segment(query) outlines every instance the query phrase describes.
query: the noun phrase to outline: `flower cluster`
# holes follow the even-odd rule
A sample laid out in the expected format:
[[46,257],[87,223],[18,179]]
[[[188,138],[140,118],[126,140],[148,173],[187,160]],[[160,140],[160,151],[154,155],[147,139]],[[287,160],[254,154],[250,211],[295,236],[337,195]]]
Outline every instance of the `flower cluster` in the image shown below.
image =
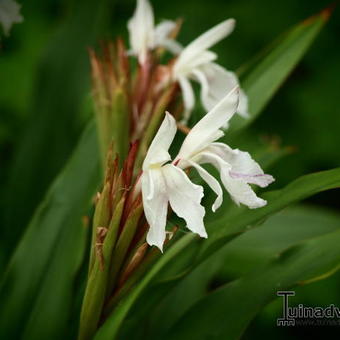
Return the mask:
[[[267,202],[257,196],[250,185],[265,187],[274,180],[272,176],[266,174],[247,152],[231,148],[220,140],[231,118],[237,113],[246,118],[248,114],[247,97],[240,87],[237,76],[216,63],[217,55],[208,49],[232,32],[236,21],[232,19],[226,20],[206,32],[184,48],[176,39],[181,23],[167,20],[156,25],[149,0],[137,0],[137,9],[128,24],[131,45],[127,50],[122,39],[103,45],[101,54],[90,51],[96,119],[105,175],[102,191],[97,197],[93,221],[92,243],[90,257],[89,274],[80,321],[80,340],[92,339],[99,324],[106,319],[129,290],[141,278],[163,251],[164,246],[174,240],[171,236],[178,231],[178,224],[166,231],[168,215],[172,212],[184,220],[188,229],[204,238],[208,236],[204,221],[206,210],[202,203],[205,189],[190,178],[191,169],[195,170],[201,178],[216,195],[212,208],[213,213],[223,204],[223,186],[237,205],[242,204],[250,208],[260,208]],[[189,117],[195,106],[195,99],[191,81],[200,83],[201,89],[201,100],[207,114],[191,128]],[[169,150],[174,141],[177,129],[186,134],[177,155],[172,157]],[[218,170],[220,180],[214,177],[204,165],[211,165]],[[162,54],[168,52],[174,56],[166,63],[162,63]]]
[[[155,25],[153,10],[148,0],[137,0],[137,7],[133,16],[128,23],[130,38],[130,49],[126,50],[122,40],[104,47],[104,54],[101,58],[91,51],[95,99],[100,140],[104,157],[109,146],[113,144],[114,152],[120,159],[120,164],[127,159],[129,163],[129,187],[133,189],[125,194],[124,216],[132,212],[133,208],[143,203],[144,216],[136,220],[135,229],[140,232],[131,243],[137,245],[146,240],[149,245],[156,245],[161,251],[166,238],[166,225],[169,203],[173,212],[185,220],[188,229],[203,237],[208,237],[204,224],[205,209],[201,203],[204,194],[202,186],[193,183],[189,177],[189,169],[193,167],[217,196],[211,208],[214,212],[221,206],[223,199],[223,191],[220,182],[204,168],[204,164],[210,164],[218,170],[223,186],[237,204],[243,204],[251,208],[260,208],[267,203],[255,194],[250,185],[265,187],[274,180],[272,176],[264,174],[261,168],[248,153],[237,149],[232,149],[227,145],[218,141],[223,135],[229,121],[235,113],[248,117],[247,97],[240,87],[237,76],[216,63],[217,55],[208,49],[232,32],[235,25],[235,19],[227,19],[201,35],[187,46],[183,48],[175,39],[179,29],[179,23],[167,20]],[[201,86],[201,100],[207,114],[190,129],[187,125],[195,103],[194,94],[190,81],[198,81]],[[176,157],[172,158],[168,152],[176,134],[178,126],[188,133]],[[160,55],[168,50],[175,56],[166,64],[161,64]],[[129,56],[136,57],[138,62],[136,72],[131,71]],[[128,219],[122,219],[118,234],[125,230]],[[129,142],[133,145],[134,151],[128,154]],[[125,170],[123,166],[122,173],[123,178]]]
[[195,81],[201,84],[201,100],[204,107],[209,113],[193,127],[186,137],[177,156],[172,160],[168,151],[177,131],[176,120],[171,114],[167,113],[149,148],[143,163],[143,172],[141,177],[144,212],[150,228],[147,235],[147,242],[151,245],[155,245],[162,250],[166,234],[165,229],[169,203],[174,212],[186,221],[187,228],[203,237],[207,237],[203,220],[205,210],[201,203],[204,188],[191,182],[185,171],[189,168],[194,168],[217,196],[212,208],[213,212],[221,206],[223,198],[221,184],[201,165],[208,163],[218,169],[223,185],[237,204],[241,203],[251,208],[259,208],[267,203],[256,195],[249,184],[255,184],[261,187],[267,186],[274,180],[272,176],[264,174],[260,167],[247,152],[232,149],[226,144],[215,142],[225,134],[221,129],[226,128],[230,119],[236,112],[246,118],[248,114],[247,97],[240,87],[236,75],[216,63],[217,55],[208,49],[232,33],[235,25],[235,19],[226,20],[204,33],[184,48],[173,38],[173,33],[176,29],[176,22],[166,20],[155,27],[153,11],[148,0],[138,0],[136,11],[128,25],[130,35],[131,55],[137,56],[140,65],[146,65],[154,50],[163,47],[176,55],[174,60],[163,76],[160,84],[171,82],[178,83],[183,97],[184,108],[180,123],[187,124],[195,104],[194,93],[190,80]]

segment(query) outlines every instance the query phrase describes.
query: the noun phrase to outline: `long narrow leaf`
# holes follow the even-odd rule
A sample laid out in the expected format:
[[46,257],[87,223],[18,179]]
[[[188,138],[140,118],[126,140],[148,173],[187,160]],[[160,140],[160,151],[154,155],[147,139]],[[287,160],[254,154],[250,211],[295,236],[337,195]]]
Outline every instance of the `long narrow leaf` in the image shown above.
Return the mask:
[[251,70],[241,77],[241,83],[248,97],[250,117],[247,120],[236,115],[231,124],[230,130],[235,131],[243,128],[250,124],[261,112],[303,56],[318,34],[330,15],[330,10],[326,9],[319,14],[312,17],[304,21],[293,28],[280,39],[272,44],[261,56],[248,66]]
[[[207,295],[208,292],[213,290],[213,286],[218,282],[220,286],[225,282],[230,282],[259,269],[277,258],[279,254],[283,253],[291,247],[333,232],[340,230],[340,215],[334,212],[314,206],[308,207],[301,206],[287,209],[269,218],[264,224],[245,233],[228,243],[219,251],[197,267],[171,290],[167,292],[162,300],[147,313],[147,321],[149,325],[147,337],[151,339],[163,338],[164,334],[172,328],[194,304]],[[126,334],[129,339],[135,339],[134,332]],[[205,313],[209,311],[201,311]]]
[[[303,282],[309,281],[316,277],[329,275],[339,268],[340,262],[340,251],[339,247],[340,237],[339,230],[317,238],[306,241],[287,250],[266,266],[218,289],[214,292],[203,298],[191,308],[187,312],[163,339],[187,339],[188,337],[198,339],[239,339],[245,329],[254,316],[267,304],[276,298],[276,291],[281,290],[286,290]],[[193,323],[197,326],[192,327]]]
[[18,136],[19,144],[10,174],[7,190],[4,230],[6,234],[6,240],[7,254],[19,238],[37,206],[43,198],[51,182],[62,168],[76,144],[82,129],[81,117],[84,113],[84,102],[89,92],[89,66],[87,48],[95,42],[99,32],[101,32],[108,22],[108,0],[93,1],[88,0],[80,2],[74,0],[71,5],[67,3],[69,14],[59,27],[57,34],[53,35],[40,62],[40,66],[36,84],[35,95],[31,111],[30,124],[24,133]]
[[57,178],[50,189],[45,199],[39,207],[11,260],[0,287],[1,308],[0,315],[0,339],[18,338],[23,331],[27,332],[27,338],[35,339],[40,338],[54,338],[58,332],[62,333],[70,312],[70,306],[73,288],[73,282],[81,261],[85,239],[85,228],[81,224],[82,218],[87,212],[92,197],[98,185],[100,178],[100,165],[96,129],[92,123],[85,132],[71,159],[62,173]]

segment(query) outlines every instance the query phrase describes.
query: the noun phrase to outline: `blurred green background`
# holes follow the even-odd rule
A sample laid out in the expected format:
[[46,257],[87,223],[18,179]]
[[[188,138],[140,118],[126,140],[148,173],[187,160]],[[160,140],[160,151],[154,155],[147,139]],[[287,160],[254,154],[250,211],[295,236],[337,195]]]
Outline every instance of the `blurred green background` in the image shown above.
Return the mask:
[[[0,172],[1,238],[0,269],[7,259],[51,181],[66,162],[86,122],[92,114],[87,48],[99,45],[100,40],[113,38],[118,34],[127,39],[126,22],[131,16],[135,6],[135,0],[93,0],[76,1],[36,0],[22,5],[23,23],[14,26],[10,36],[1,40],[0,75],[2,86],[0,93]],[[338,103],[340,64],[339,34],[340,30],[339,10],[336,10],[310,50],[260,117],[251,128],[255,138],[275,137],[282,145],[293,145],[296,152],[275,165],[271,172],[277,178],[276,187],[280,187],[303,174],[340,166],[340,111]],[[268,0],[209,0],[175,0],[169,1],[153,0],[153,4],[157,19],[182,17],[185,21],[178,40],[185,45],[199,34],[224,19],[234,17],[237,21],[236,30],[230,37],[216,46],[220,63],[232,70],[236,70],[275,38],[295,24],[329,5],[329,1],[289,0],[279,2]],[[253,324],[245,338],[261,337],[270,330],[272,336],[303,338],[297,329],[287,331],[275,328],[276,314],[280,307],[280,301],[261,314]],[[339,303],[339,275],[312,285],[300,295],[306,304]],[[314,196],[308,203],[321,204],[334,209],[339,208],[339,189]]]

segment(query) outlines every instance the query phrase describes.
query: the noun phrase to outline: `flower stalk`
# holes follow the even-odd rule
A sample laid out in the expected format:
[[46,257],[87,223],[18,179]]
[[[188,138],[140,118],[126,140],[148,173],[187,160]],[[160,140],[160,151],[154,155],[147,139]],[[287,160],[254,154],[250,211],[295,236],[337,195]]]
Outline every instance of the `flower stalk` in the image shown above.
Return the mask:
[[[235,113],[247,115],[247,99],[240,87],[236,76],[214,62],[217,57],[209,48],[232,32],[235,24],[233,19],[226,20],[200,36],[184,49],[175,39],[180,27],[180,22],[165,21],[156,26],[150,3],[146,0],[138,0],[136,10],[128,25],[130,36],[130,50],[126,49],[120,38],[114,43],[103,44],[101,56],[90,50],[93,85],[93,93],[100,146],[104,161],[105,176],[101,192],[98,196],[94,213],[88,278],[81,315],[79,340],[91,339],[100,325],[114,312],[117,305],[163,252],[165,246],[177,240],[171,238],[178,229],[177,225],[169,232],[167,220],[170,214],[176,214],[185,221],[187,229],[203,238],[209,237],[204,222],[206,208],[202,203],[204,189],[189,178],[193,168],[217,196],[211,208],[214,212],[223,204],[223,186],[237,204],[243,204],[251,208],[259,208],[267,203],[256,195],[250,184],[265,187],[273,181],[272,177],[263,173],[262,169],[247,152],[233,149],[217,140],[224,135],[224,129]],[[192,126],[187,125],[195,103],[191,80],[201,84],[201,99],[207,113],[201,120]],[[185,137],[176,157],[168,152],[178,131],[184,132]],[[211,164],[219,171],[220,182],[205,169],[204,164]],[[166,64],[161,63],[161,56],[169,50],[175,56]],[[137,67],[133,73],[129,56],[137,57]]]

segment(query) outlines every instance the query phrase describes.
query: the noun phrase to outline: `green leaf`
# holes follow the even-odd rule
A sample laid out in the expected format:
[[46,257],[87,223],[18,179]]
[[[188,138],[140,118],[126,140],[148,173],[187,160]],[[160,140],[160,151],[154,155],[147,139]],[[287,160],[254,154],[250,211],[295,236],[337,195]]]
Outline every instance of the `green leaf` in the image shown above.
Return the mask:
[[39,64],[39,71],[35,81],[36,85],[32,102],[30,123],[23,135],[18,135],[16,140],[20,141],[10,173],[10,177],[8,181],[5,216],[6,247],[12,248],[30,219],[36,207],[43,198],[51,182],[62,168],[76,144],[83,127],[85,101],[88,97],[90,85],[89,78],[90,71],[88,59],[87,48],[96,41],[98,35],[108,23],[108,0],[93,1],[86,0],[81,2],[75,1],[67,2],[67,8],[61,8],[62,12],[69,14],[58,28],[56,34],[52,35]]
[[312,17],[306,20],[294,27],[282,37],[275,42],[268,48],[245,67],[247,70],[251,69],[251,71],[241,73],[241,84],[248,97],[250,117],[247,120],[239,116],[234,117],[230,126],[230,131],[235,131],[243,128],[250,124],[260,113],[276,92],[306,52],[325,23],[330,15],[330,10],[326,9],[319,14]]
[[340,229],[340,215],[335,212],[313,206],[298,206],[300,207],[289,208],[282,211],[269,218],[264,224],[245,233],[233,241],[227,244],[219,253],[219,258],[224,259],[229,258],[234,260],[221,263],[218,275],[219,279],[232,277],[237,278],[244,275],[258,266],[262,265],[273,259],[284,250],[305,240],[311,239]]
[[295,152],[295,148],[291,146],[287,146],[283,145],[278,137],[272,136],[254,136],[254,133],[252,133],[247,130],[243,133],[234,137],[232,141],[233,145],[237,146],[237,148],[241,150],[245,150],[260,164],[262,169],[266,171],[278,162],[287,156]]
[[82,224],[82,218],[87,212],[100,179],[100,164],[96,131],[93,123],[86,130],[66,167],[54,182],[44,200],[40,205],[27,229],[12,258],[0,286],[0,295],[2,307],[0,313],[0,338],[7,339],[21,336],[25,339],[60,339],[67,330],[67,323],[70,316],[72,300],[74,299],[74,285],[76,276],[82,261],[86,239],[87,229]]
[[[267,265],[258,269],[239,279],[223,286],[203,298],[185,313],[180,320],[163,339],[187,339],[188,337],[196,339],[239,339],[248,324],[263,307],[276,298],[277,290],[286,290],[317,277],[331,273],[340,268],[340,229],[314,239],[305,241],[288,249]],[[197,326],[192,327],[193,323]]]
[[[305,207],[301,206],[288,209],[271,217],[261,226],[245,233],[228,243],[219,251],[205,261],[184,278],[167,294],[163,293],[164,297],[148,314],[149,331],[146,336],[150,339],[163,338],[165,332],[172,328],[190,307],[212,290],[216,283],[221,284],[237,279],[276,259],[283,252],[289,248],[307,240],[340,230],[340,215],[332,211],[315,207]],[[128,338],[133,340],[133,335],[128,333]]]

